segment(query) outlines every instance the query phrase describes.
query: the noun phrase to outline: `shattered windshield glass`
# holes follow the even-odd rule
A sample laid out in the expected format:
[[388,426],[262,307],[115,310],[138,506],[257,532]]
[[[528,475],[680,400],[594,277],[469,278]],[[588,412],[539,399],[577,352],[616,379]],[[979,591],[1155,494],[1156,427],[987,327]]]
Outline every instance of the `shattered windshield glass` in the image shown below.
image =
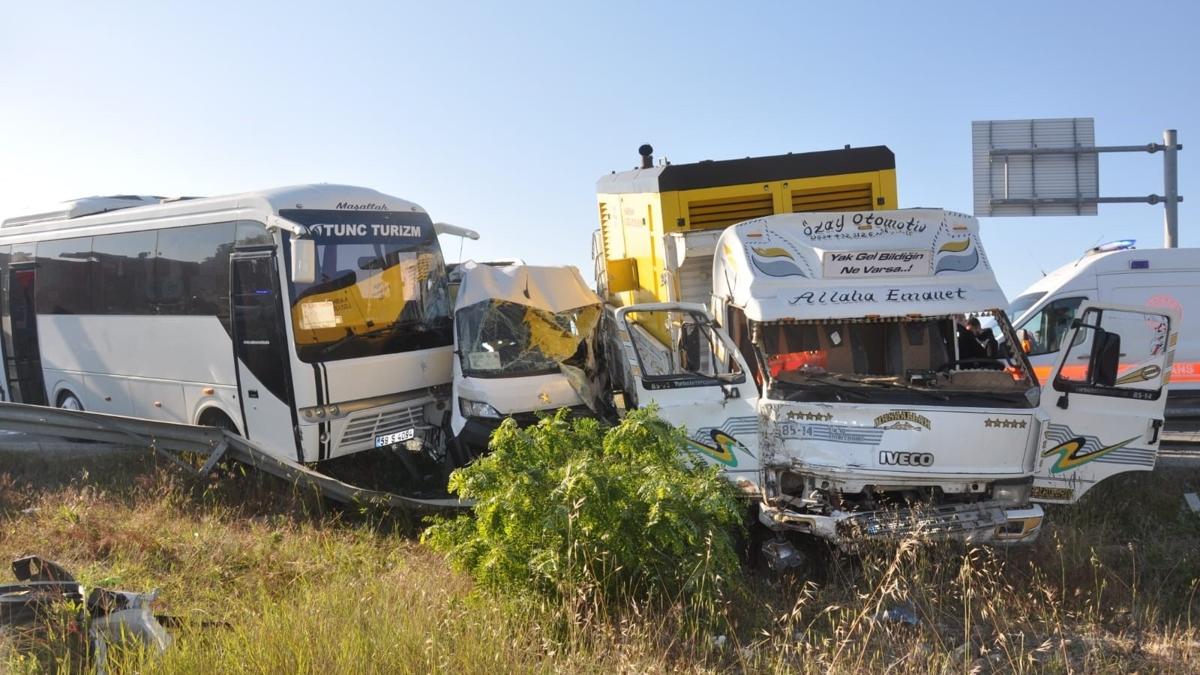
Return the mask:
[[898,403],[935,399],[943,404],[980,405],[983,398],[1027,407],[1029,400],[1025,393],[1036,386],[1023,353],[1012,354],[997,338],[1011,337],[1012,328],[997,310],[969,316],[950,316],[755,323],[755,344],[775,394],[787,400],[863,400]]
[[477,377],[523,376],[556,373],[562,364],[583,367],[587,361],[590,345],[600,314],[600,305],[592,305],[556,313],[506,301],[488,300],[457,309],[455,318],[458,334],[458,346],[462,369],[466,376]]

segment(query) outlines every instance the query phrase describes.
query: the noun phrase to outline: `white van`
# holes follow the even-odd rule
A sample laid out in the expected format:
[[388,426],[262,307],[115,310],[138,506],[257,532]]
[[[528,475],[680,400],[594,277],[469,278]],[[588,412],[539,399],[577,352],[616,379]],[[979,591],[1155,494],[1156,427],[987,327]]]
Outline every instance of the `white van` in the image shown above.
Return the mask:
[[[1098,246],[1086,252],[1081,258],[1054,271],[1028,288],[1011,303],[1009,313],[1039,378],[1044,381],[1061,357],[1063,338],[1082,305],[1101,303],[1175,310],[1180,317],[1179,340],[1171,373],[1166,415],[1173,418],[1200,415],[1200,248],[1136,249],[1129,240]],[[1081,368],[1083,363],[1065,365]]]
[[504,418],[513,417],[521,424],[536,422],[536,412],[569,408],[579,414],[589,414],[596,404],[590,381],[596,372],[596,337],[602,313],[602,300],[585,284],[577,268],[566,266],[535,266],[518,264],[501,267],[469,261],[460,266],[461,279],[455,306],[454,404],[450,415],[456,450],[465,459],[485,452],[490,436]]

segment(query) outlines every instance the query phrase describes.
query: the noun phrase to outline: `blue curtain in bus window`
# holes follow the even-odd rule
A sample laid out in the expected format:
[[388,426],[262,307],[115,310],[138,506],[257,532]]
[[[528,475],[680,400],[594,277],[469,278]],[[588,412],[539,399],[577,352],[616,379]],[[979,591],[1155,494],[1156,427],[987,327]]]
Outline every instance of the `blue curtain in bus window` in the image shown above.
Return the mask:
[[38,268],[36,290],[36,306],[38,314],[92,314],[92,300],[91,257],[92,237],[41,241],[37,246]]
[[94,304],[96,313],[112,315],[144,315],[153,313],[153,267],[157,235],[156,231],[144,231],[94,236],[92,253],[96,295]]
[[154,275],[154,284],[156,308],[158,314],[217,316],[224,325],[228,326],[229,256],[234,244],[235,222],[227,222],[159,230]]

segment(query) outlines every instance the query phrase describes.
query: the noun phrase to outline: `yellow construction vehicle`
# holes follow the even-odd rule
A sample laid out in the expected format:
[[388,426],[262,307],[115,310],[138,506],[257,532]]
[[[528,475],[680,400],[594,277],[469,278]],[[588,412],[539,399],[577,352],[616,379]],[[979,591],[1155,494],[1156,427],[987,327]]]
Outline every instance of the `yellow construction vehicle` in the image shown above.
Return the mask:
[[665,163],[655,166],[650,145],[640,147],[641,168],[605,176],[597,182],[600,229],[594,242],[597,290],[608,303],[620,306],[649,302],[696,302],[708,305],[712,287],[712,259],[718,237],[731,224],[773,214],[820,211],[889,210],[898,208],[894,154],[885,146],[879,146],[684,164]]

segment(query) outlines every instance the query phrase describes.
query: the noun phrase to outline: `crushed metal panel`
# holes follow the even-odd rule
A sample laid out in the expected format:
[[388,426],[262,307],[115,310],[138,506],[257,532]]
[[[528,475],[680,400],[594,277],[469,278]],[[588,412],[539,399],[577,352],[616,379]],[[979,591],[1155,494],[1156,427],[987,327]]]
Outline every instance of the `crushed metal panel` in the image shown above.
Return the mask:
[[[1062,149],[1095,147],[1094,119],[1090,118],[1063,118],[1057,119],[994,120],[972,122],[972,144],[974,199],[974,215],[982,217],[1096,215],[1099,194],[1098,155],[1094,152],[1027,155],[993,155],[992,150]],[[1034,200],[1039,199],[1094,200],[1088,203],[1036,204],[1023,203],[1013,204],[997,203],[997,200]]]

